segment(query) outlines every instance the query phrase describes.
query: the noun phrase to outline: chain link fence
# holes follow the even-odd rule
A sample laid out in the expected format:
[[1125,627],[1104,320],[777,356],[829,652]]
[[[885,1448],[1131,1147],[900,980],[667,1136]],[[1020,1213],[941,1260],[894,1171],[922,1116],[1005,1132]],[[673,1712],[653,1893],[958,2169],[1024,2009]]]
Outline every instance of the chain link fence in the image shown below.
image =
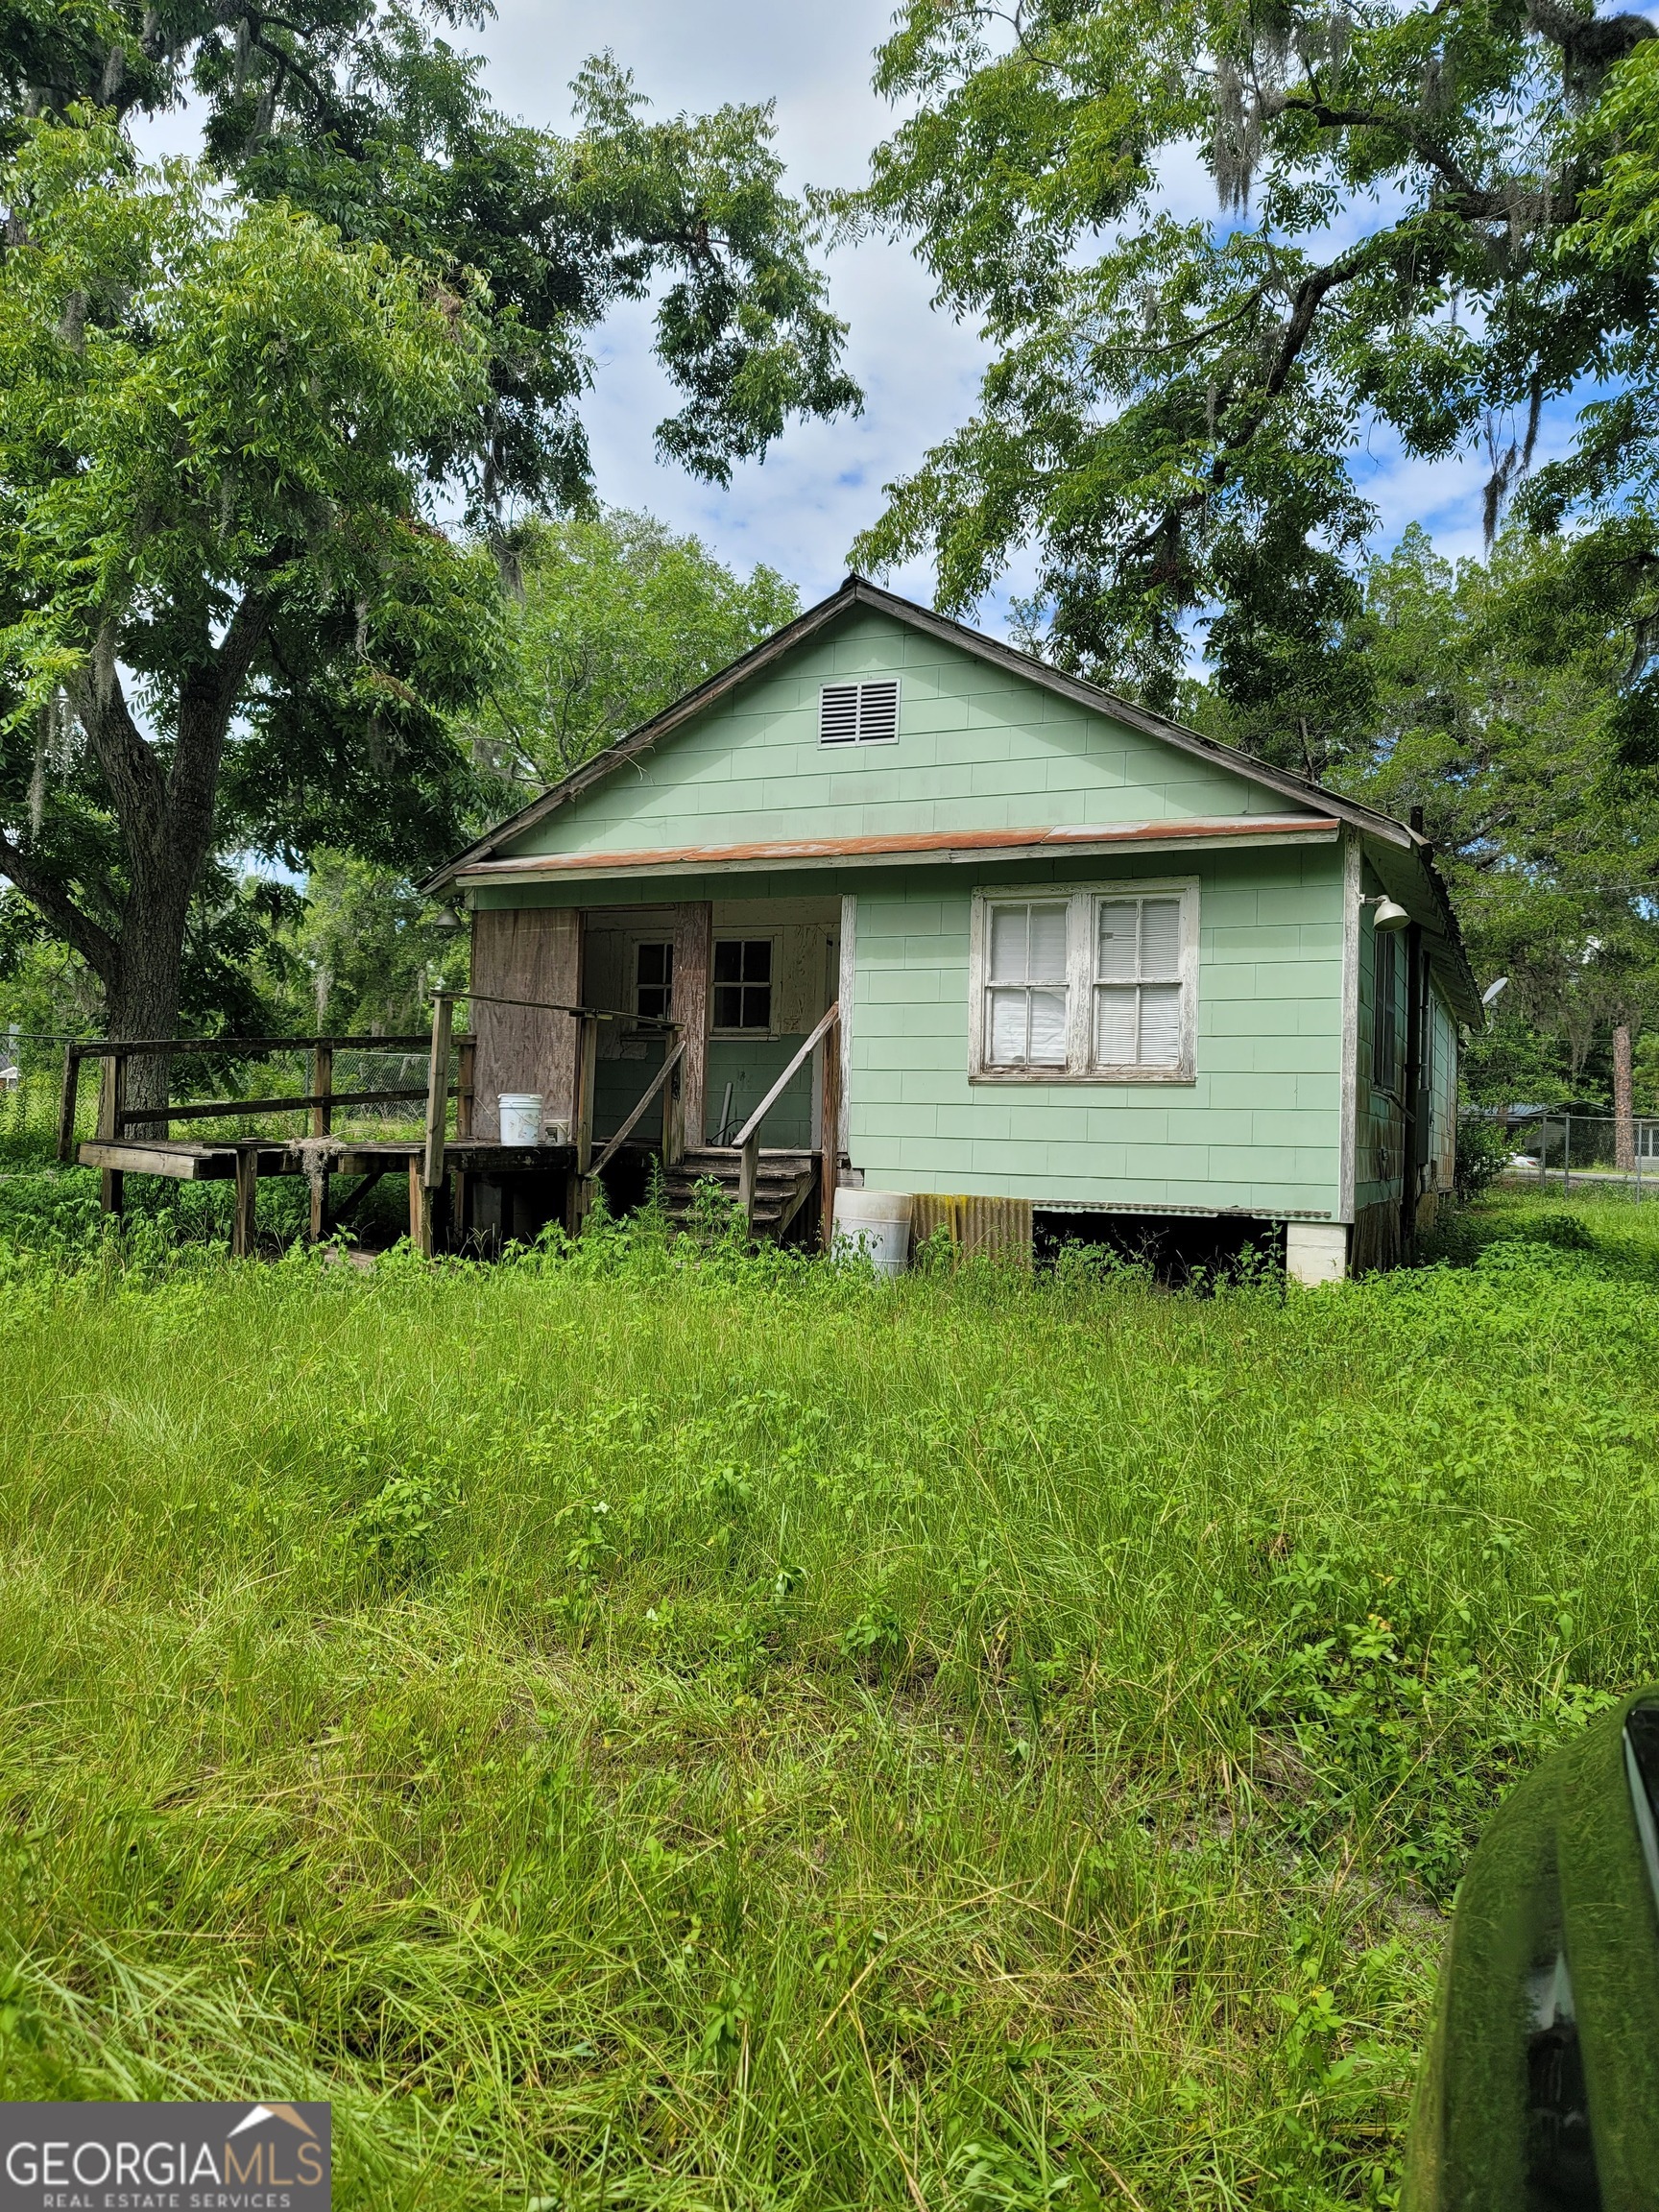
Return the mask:
[[[0,1166],[15,1169],[48,1166],[56,1161],[66,1038],[0,1030]],[[332,1109],[333,1135],[393,1141],[421,1138],[429,1056],[425,1050],[353,1047],[333,1050],[331,1088],[335,1093],[414,1091],[421,1095],[374,1105],[342,1104]],[[234,1050],[177,1056],[170,1065],[169,1104],[176,1110],[193,1100],[257,1099],[310,1094],[319,1087],[316,1054],[303,1046],[293,1049],[240,1056]],[[173,1119],[166,1133],[175,1139],[226,1140],[251,1135],[299,1139],[312,1133],[311,1109],[261,1110],[255,1102],[245,1115]],[[96,1135],[100,1082],[99,1063],[82,1063],[74,1125],[76,1142]]]
[[1505,1131],[1510,1150],[1503,1180],[1564,1191],[1578,1189],[1637,1199],[1659,1198],[1659,1118],[1638,1117],[1621,1142],[1620,1124],[1613,1117],[1554,1113],[1512,1120]]

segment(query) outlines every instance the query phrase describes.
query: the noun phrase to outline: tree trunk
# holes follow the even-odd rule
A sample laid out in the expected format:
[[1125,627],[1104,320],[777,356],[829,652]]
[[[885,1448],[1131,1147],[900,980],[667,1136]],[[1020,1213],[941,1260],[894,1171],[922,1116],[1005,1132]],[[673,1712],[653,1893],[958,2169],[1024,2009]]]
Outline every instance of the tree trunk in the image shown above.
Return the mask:
[[1613,1033],[1614,1109],[1615,1117],[1615,1166],[1621,1172],[1633,1173],[1636,1166],[1636,1146],[1634,1116],[1632,1030],[1626,1022],[1616,1026]]
[[[185,876],[181,867],[167,879],[134,884],[123,913],[119,968],[108,990],[107,1032],[113,1040],[164,1040],[177,1033],[185,921],[196,870]],[[129,1063],[126,1101],[130,1110],[166,1107],[171,1059],[160,1055],[138,1056]],[[165,1136],[165,1122],[133,1125]]]

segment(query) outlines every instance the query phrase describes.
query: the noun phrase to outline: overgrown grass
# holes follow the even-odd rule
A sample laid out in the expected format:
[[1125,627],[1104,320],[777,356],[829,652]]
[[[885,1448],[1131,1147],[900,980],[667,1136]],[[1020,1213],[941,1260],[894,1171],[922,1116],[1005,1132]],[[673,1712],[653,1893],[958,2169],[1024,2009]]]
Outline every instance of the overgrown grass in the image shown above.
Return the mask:
[[344,2206],[998,2207],[1385,2203],[1449,1899],[1471,1840],[1507,1783],[1612,1694],[1658,1672],[1659,1221],[1624,1205],[1499,1201],[1457,1228],[1450,1265],[1287,1299],[1267,1284],[1198,1300],[1078,1266],[1036,1282],[985,1270],[881,1286],[842,1269],[612,1236],[511,1267],[238,1265],[144,1229],[121,1252],[68,1219],[74,1177],[22,1221],[18,1185],[0,1186],[0,2095],[331,2097]]

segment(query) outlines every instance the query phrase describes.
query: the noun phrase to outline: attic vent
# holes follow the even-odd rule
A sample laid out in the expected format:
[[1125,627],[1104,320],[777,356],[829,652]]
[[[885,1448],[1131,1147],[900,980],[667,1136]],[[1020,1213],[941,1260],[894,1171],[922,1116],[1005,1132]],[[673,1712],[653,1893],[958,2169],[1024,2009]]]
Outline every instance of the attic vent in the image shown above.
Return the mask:
[[898,735],[899,681],[882,680],[865,683],[825,685],[821,694],[820,742],[827,745],[896,742]]

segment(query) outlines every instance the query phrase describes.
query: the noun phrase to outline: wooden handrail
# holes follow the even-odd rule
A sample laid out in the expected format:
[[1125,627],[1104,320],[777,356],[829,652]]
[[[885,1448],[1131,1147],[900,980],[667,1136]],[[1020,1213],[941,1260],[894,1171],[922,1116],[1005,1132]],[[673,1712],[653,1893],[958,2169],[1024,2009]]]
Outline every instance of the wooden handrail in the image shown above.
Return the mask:
[[362,1035],[331,1036],[176,1038],[167,1040],[70,1040],[65,1053],[73,1059],[219,1053],[230,1058],[254,1053],[311,1051],[323,1046],[338,1050],[384,1050],[409,1055],[429,1050],[429,1034],[373,1036]]
[[[117,1118],[122,1129],[138,1125],[306,1110],[325,1106],[393,1103],[427,1099],[429,1090],[424,1087],[358,1092],[332,1092],[225,1101],[208,1100],[137,1109],[123,1109]],[[447,1094],[454,1096],[457,1086],[450,1085]]]
[[682,1039],[664,1060],[628,1117],[588,1170],[588,1180],[594,1181],[633,1131],[657,1094],[681,1064],[688,1048],[688,1041]]
[[738,1199],[746,1223],[752,1228],[758,1168],[759,1132],[765,1118],[820,1042],[834,1031],[839,1020],[839,1001],[833,1002],[809,1035],[805,1040],[737,1136],[733,1147],[739,1154]]
[[678,1025],[659,1019],[640,1016],[629,1010],[597,1008],[560,1002],[530,1000],[469,991],[457,991],[434,995],[453,998],[466,998],[473,1002],[553,1012],[598,1021],[622,1021],[647,1031],[666,1031]]
[[828,1031],[838,1021],[839,1009],[838,1002],[832,1004],[792,1057],[785,1069],[733,1140],[733,1149],[740,1149],[757,1135],[761,1124],[801,1067]]

